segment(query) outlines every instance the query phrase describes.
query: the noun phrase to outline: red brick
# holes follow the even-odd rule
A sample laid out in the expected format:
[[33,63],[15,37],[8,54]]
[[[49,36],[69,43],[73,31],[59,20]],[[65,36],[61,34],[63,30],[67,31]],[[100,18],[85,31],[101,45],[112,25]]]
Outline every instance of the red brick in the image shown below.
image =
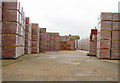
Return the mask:
[[19,32],[19,28],[21,28],[19,24],[17,23],[5,22],[3,24],[3,33],[6,34],[6,33],[9,34],[7,33],[12,34],[19,34],[18,30]]
[[100,49],[102,50],[97,50],[97,57],[101,59],[110,59],[110,50],[106,49]]
[[2,21],[2,9],[0,7],[0,21]]
[[120,31],[112,31],[112,40],[120,40]]
[[112,22],[113,28],[112,26],[112,30],[120,30],[120,26],[119,28],[120,24],[120,22]]
[[16,41],[17,43],[16,39],[17,35],[7,35],[3,34],[2,41],[3,41],[2,45],[5,46],[16,46]]
[[112,14],[113,16],[112,20],[115,21],[120,21],[120,13],[114,13]]
[[0,47],[0,60],[2,57],[2,47]]
[[19,54],[17,53],[19,52],[15,52],[18,50],[18,47],[2,47],[2,51],[3,49],[2,54],[2,58],[17,58]]
[[101,21],[99,25],[98,26],[98,32],[100,32],[102,30],[111,30],[112,28],[112,22],[108,21]]
[[32,47],[31,50],[32,48],[32,53],[39,53],[38,47]]
[[103,30],[99,32],[97,36],[98,40],[102,39],[107,40],[111,40],[111,31],[103,31]]
[[46,28],[41,28],[40,31],[40,33],[46,33]]
[[2,22],[0,22],[0,33],[2,33]]
[[112,45],[111,54],[111,59],[120,59],[120,41],[112,41]]
[[20,3],[18,2],[3,2],[3,8],[6,9],[15,9],[20,10]]
[[0,46],[2,46],[2,34],[0,34]]
[[12,22],[19,22],[20,18],[19,20],[20,16],[20,13],[18,11],[14,10],[3,10],[3,21]]
[[111,47],[111,40],[101,40],[97,41],[97,49],[110,49]]
[[111,21],[112,19],[112,13],[111,12],[107,13],[102,12],[100,18],[101,21],[107,21],[107,20]]

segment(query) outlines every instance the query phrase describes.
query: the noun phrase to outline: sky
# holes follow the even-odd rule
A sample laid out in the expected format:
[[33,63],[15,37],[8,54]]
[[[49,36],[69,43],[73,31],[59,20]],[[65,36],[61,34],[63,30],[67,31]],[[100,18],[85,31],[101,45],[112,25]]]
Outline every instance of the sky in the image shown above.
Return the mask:
[[39,27],[42,28],[47,28],[47,32],[59,32],[61,36],[62,35],[66,35],[70,34],[75,35],[80,35],[81,38],[84,38],[89,37],[90,33],[90,30],[96,26],[97,26],[98,22],[98,18],[99,18],[101,12],[117,12],[118,10],[118,4],[119,0],[19,0],[24,9],[26,18],[27,17],[30,17],[32,23],[39,23]]

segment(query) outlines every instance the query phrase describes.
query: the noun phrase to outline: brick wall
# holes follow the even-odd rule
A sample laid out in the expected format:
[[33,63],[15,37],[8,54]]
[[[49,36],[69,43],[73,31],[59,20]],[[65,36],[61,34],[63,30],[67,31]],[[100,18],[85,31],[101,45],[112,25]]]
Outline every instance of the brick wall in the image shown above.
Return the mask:
[[26,30],[25,35],[25,54],[31,54],[31,39],[32,31],[32,27],[31,22],[29,17],[26,17],[25,21],[26,19],[26,25],[25,32]]
[[22,7],[21,7],[19,2],[3,2],[3,27],[2,31],[3,29],[2,43],[3,41],[2,46],[3,44],[2,50],[3,48],[2,53],[3,53],[2,58],[16,58],[24,54],[25,38],[25,17],[24,12]]
[[32,42],[31,40],[32,45],[31,50],[32,53],[39,53],[39,29],[40,31],[39,26],[37,23],[32,23],[32,40],[31,38]]

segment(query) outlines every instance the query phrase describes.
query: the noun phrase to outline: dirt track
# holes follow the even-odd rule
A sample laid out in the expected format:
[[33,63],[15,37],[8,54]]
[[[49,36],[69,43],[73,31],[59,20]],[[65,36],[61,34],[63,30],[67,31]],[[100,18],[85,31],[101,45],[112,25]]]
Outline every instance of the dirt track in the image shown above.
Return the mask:
[[[118,64],[117,60],[102,60],[95,58],[97,57],[92,57],[86,56],[88,52],[86,51],[62,51],[58,52],[49,52],[42,54],[35,55],[33,56],[37,56],[39,55],[39,57],[28,60],[26,60],[22,62],[17,63],[4,67],[3,68],[3,81],[117,81],[118,79]],[[32,56],[34,55],[30,55]]]

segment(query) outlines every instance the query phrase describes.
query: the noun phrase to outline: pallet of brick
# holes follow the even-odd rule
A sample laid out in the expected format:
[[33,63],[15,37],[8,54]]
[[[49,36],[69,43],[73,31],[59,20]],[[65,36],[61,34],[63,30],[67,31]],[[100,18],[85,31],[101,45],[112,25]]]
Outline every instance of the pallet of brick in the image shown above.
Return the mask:
[[111,43],[112,41],[111,48],[111,59],[120,59],[120,13],[113,13],[112,17],[113,15],[112,20],[112,40]]
[[89,55],[91,55],[96,56],[97,48],[97,29],[91,29],[90,42],[90,46]]
[[46,28],[40,28],[40,53],[45,53],[46,51]]
[[100,19],[99,24],[98,22],[98,27],[97,42],[97,57],[100,58],[106,59],[110,59],[111,53],[110,55],[111,47],[111,36],[112,22],[112,13],[101,13],[101,15],[99,19]]
[[4,40],[1,40],[5,43],[3,43],[3,47],[1,48],[3,48],[2,52],[3,52],[2,58],[16,58],[24,54],[24,50],[25,38],[24,40],[25,34],[25,29],[24,24],[21,23],[22,19],[21,21],[21,17],[24,18],[24,17],[20,10],[21,6],[20,8],[20,4],[17,0],[16,2],[3,2],[3,27],[2,31],[3,29],[3,34],[2,39]]
[[50,45],[51,47],[51,42],[50,44],[51,40],[50,36],[51,38],[50,33],[46,33],[46,51],[50,51],[51,50]]
[[54,51],[55,49],[55,38],[54,33],[51,33],[50,36],[50,41],[51,39],[50,45],[51,43],[50,48],[51,48],[50,51]]
[[32,53],[39,53],[39,25],[36,23],[32,23],[32,40],[31,38],[32,42],[31,40],[32,45],[31,50]]
[[2,58],[2,1],[0,0],[0,58]]
[[75,38],[74,37],[70,37],[70,50],[73,50],[71,51],[75,50]]
[[60,42],[59,33],[54,33],[55,39],[55,51],[59,51],[60,49]]
[[25,19],[25,28],[26,26],[25,31],[25,54],[31,54],[31,24],[30,19],[31,18],[27,17]]

